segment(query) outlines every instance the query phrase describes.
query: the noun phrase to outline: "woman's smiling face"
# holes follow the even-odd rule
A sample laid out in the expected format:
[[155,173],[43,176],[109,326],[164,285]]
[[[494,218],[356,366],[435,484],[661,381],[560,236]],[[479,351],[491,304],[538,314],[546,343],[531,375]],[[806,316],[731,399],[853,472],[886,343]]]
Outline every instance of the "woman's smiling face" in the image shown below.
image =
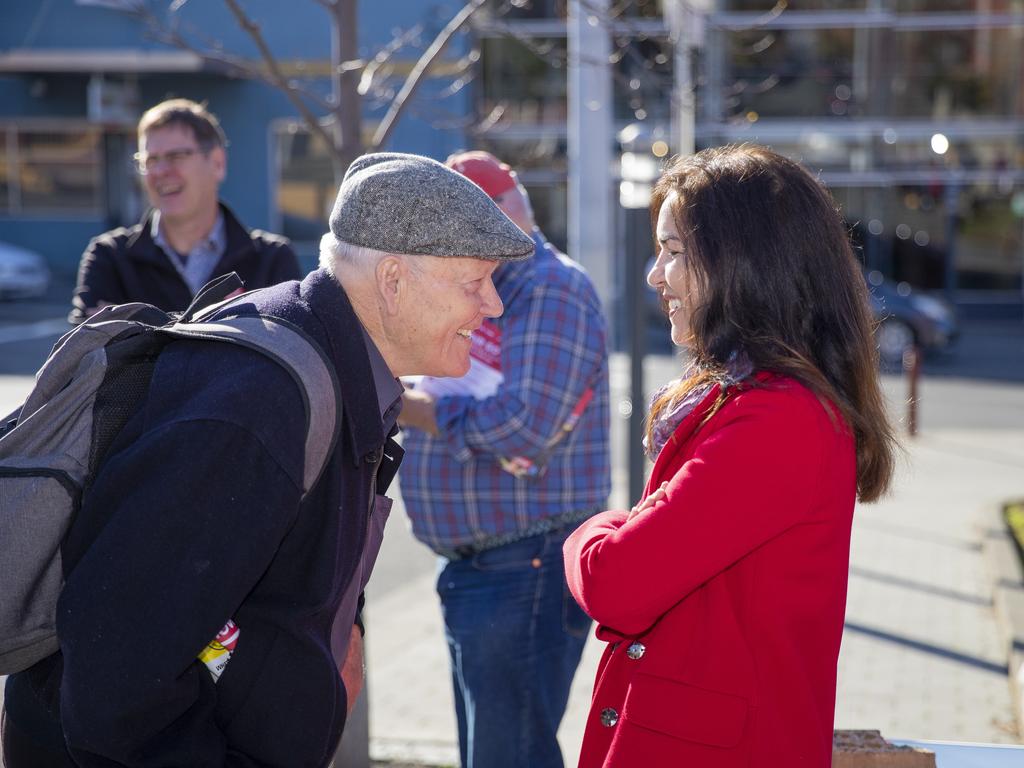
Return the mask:
[[677,345],[686,345],[690,339],[690,320],[695,303],[698,299],[697,283],[684,251],[684,244],[679,234],[672,210],[676,198],[674,194],[668,196],[660,208],[657,225],[658,252],[654,265],[647,277],[648,284],[658,291],[670,320],[672,341]]

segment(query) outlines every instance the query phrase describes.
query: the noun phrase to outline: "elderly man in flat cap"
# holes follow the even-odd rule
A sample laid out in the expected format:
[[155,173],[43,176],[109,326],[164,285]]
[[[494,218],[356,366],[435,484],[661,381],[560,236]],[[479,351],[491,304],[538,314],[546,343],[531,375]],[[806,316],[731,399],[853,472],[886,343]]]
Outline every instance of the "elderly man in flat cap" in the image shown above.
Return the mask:
[[591,621],[567,592],[562,559],[562,542],[582,520],[605,508],[610,486],[608,439],[608,375],[605,324],[596,291],[582,268],[552,247],[537,228],[527,194],[514,171],[491,154],[477,151],[452,155],[447,164],[479,185],[512,220],[533,238],[534,252],[529,260],[501,265],[495,273],[495,284],[506,309],[501,318],[485,320],[474,338],[471,373],[459,380],[429,379],[407,394],[401,420],[407,427],[401,480],[403,499],[417,538],[442,556],[442,570],[437,582],[450,653],[463,768],[560,768],[563,762],[556,736]]
[[[78,518],[99,533],[68,576],[59,608],[61,653],[14,677],[14,701],[7,690],[7,766],[324,766],[331,760],[361,680],[360,652],[360,629],[355,625],[357,599],[372,567],[390,502],[383,494],[402,456],[394,435],[404,375],[460,376],[469,369],[472,336],[485,320],[500,315],[503,308],[491,278],[497,265],[532,254],[535,245],[470,181],[434,160],[390,152],[357,158],[344,177],[321,249],[321,267],[302,279],[249,293],[216,310],[215,318],[267,313],[294,325],[318,343],[337,376],[342,400],[340,433],[320,480],[302,496],[305,410],[300,389],[288,373],[262,354],[240,346],[178,339],[166,346],[155,363],[150,388],[101,464]],[[234,651],[217,680],[196,657],[229,618],[234,622]]]

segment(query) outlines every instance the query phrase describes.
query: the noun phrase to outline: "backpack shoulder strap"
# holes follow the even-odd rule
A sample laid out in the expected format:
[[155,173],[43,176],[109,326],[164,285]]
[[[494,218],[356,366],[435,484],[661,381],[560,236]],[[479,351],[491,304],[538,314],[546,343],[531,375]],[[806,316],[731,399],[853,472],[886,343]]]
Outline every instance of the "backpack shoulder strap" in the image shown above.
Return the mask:
[[244,289],[243,281],[235,271],[220,276],[208,282],[200,289],[184,312],[181,312],[180,322],[191,322],[201,314],[209,314],[216,308],[239,295]]
[[89,355],[105,356],[105,345],[123,334],[143,331],[149,326],[158,326],[167,323],[170,319],[167,314],[148,304],[130,303],[121,305],[105,307],[83,323],[71,329],[57,341],[45,362],[36,374],[36,383],[22,407],[15,412],[23,418],[35,412],[66,387],[72,379],[84,373],[90,376],[102,376],[103,365],[90,372],[88,364]]
[[261,352],[282,366],[294,379],[303,398],[306,421],[306,434],[303,491],[304,495],[310,491],[321,475],[340,433],[342,404],[339,385],[332,365],[318,343],[300,328],[282,319],[265,315],[234,317],[207,322],[178,322],[159,331],[180,338],[210,339],[229,342]]

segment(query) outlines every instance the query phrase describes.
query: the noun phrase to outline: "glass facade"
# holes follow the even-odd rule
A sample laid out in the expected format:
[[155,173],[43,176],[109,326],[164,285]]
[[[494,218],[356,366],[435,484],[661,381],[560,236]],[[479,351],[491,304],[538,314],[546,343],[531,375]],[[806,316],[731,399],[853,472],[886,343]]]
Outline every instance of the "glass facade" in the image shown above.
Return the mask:
[[716,117],[726,120],[739,118],[755,120],[762,117],[828,117],[848,114],[853,100],[853,30],[783,30],[730,32],[725,35],[728,69],[719,86],[721,90],[721,110]]
[[[862,246],[866,264],[890,277],[925,289],[952,289],[961,299],[981,292],[991,300],[1021,301],[1024,241],[1024,2],[1020,0],[718,0],[689,16],[695,89],[695,134],[698,148],[740,140],[767,144],[821,173]],[[566,45],[564,0],[494,3],[483,39],[477,105],[479,116],[502,114],[475,142],[520,168],[533,194],[554,200],[565,188]],[[667,20],[658,31],[649,23],[661,19],[666,2],[611,1],[608,12],[594,21],[608,27],[613,54],[610,64],[616,129],[635,121],[666,137],[679,111],[673,100],[675,53]],[[549,212],[536,206],[553,231],[564,231],[564,198]]]
[[102,130],[94,127],[51,126],[36,128],[26,126],[0,125],[0,215],[51,214],[95,215],[103,209],[103,173],[104,159]]
[[10,192],[12,181],[12,170],[10,157],[13,153],[13,147],[10,146],[16,138],[12,135],[8,135],[0,131],[0,213],[5,213],[10,211]]
[[478,91],[478,113],[483,116],[494,114],[499,109],[503,123],[518,123],[530,125],[564,125],[567,118],[567,83],[565,68],[567,54],[565,37],[551,38],[531,38],[524,36],[501,36],[481,40],[481,76]]
[[551,134],[526,138],[515,138],[496,134],[488,135],[475,143],[475,147],[490,152],[515,168],[520,179],[529,194],[537,224],[551,242],[564,251],[567,247],[567,185],[568,169],[566,137],[562,131],[559,135]]
[[1010,185],[971,184],[951,185],[936,182],[931,184],[905,184],[892,187],[832,187],[833,194],[856,235],[868,267],[915,286],[931,289],[944,288],[947,251],[952,244],[952,263],[955,270],[957,287],[965,291],[1019,292],[1024,228],[1024,194]]
[[[475,109],[478,121],[486,127],[473,138],[472,146],[489,151],[515,167],[529,193],[538,224],[552,242],[563,250],[567,247],[568,195],[567,126],[568,106],[566,0],[516,0],[492,3],[481,12],[486,24],[478,30],[481,55],[475,85]],[[663,0],[612,0],[604,13],[588,5],[592,23],[608,29],[610,42],[609,70],[612,94],[612,114],[616,130],[636,121],[648,121],[667,126],[671,120],[673,79],[673,47],[662,19]]]
[[724,32],[727,68],[718,86],[722,92],[721,120],[747,117],[812,117],[845,120],[868,117],[888,117],[900,119],[938,119],[1022,115],[1021,67],[1024,62],[1024,28],[938,30],[928,31],[853,27],[816,29],[761,29]]
[[[513,123],[536,126],[565,124],[568,114],[567,81],[566,75],[567,47],[566,37],[531,38],[519,36],[486,38],[481,43],[481,80],[478,90],[478,111],[482,116],[500,114],[503,125]],[[612,79],[615,119],[622,121],[645,120],[668,121],[671,102],[665,97],[672,89],[672,46],[666,37],[645,37],[641,40],[615,36],[609,63]]]
[[[556,19],[563,20],[567,17],[569,0],[500,0],[482,9],[482,15],[492,18],[497,18],[514,22],[518,20],[537,20]],[[611,0],[607,16],[611,18],[658,18],[662,16],[665,0]]]
[[671,118],[672,100],[668,97],[673,87],[673,47],[667,36],[645,36],[641,39],[633,39],[623,36],[613,36],[614,47],[612,57],[615,61],[612,65],[614,109],[614,119],[621,122],[644,121],[667,125]]
[[1004,15],[1024,13],[1024,5],[1014,0],[811,0],[806,2],[725,0],[709,18],[698,81],[699,146],[745,139],[770,145],[821,173],[860,242],[868,266],[919,288],[952,290],[959,299],[983,293],[992,299],[1021,300],[1024,220],[1024,25],[1007,23]]

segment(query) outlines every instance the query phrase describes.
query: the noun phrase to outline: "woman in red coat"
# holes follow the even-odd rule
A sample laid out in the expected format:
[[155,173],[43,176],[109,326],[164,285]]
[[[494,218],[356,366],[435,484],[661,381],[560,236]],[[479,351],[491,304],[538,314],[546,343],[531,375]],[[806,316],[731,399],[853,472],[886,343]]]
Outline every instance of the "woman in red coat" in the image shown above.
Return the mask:
[[583,524],[564,545],[568,585],[581,606],[598,622],[597,636],[608,643],[598,672],[580,760],[580,768],[826,768],[830,765],[837,663],[844,618],[851,524],[855,500],[872,501],[886,491],[892,470],[894,441],[879,389],[866,287],[842,222],[828,193],[797,164],[766,149],[747,145],[708,150],[674,162],[657,183],[651,206],[659,255],[647,281],[660,292],[671,321],[673,341],[688,348],[690,363],[682,376],[655,395],[644,446],[655,464],[644,498],[630,511],[604,511]]

